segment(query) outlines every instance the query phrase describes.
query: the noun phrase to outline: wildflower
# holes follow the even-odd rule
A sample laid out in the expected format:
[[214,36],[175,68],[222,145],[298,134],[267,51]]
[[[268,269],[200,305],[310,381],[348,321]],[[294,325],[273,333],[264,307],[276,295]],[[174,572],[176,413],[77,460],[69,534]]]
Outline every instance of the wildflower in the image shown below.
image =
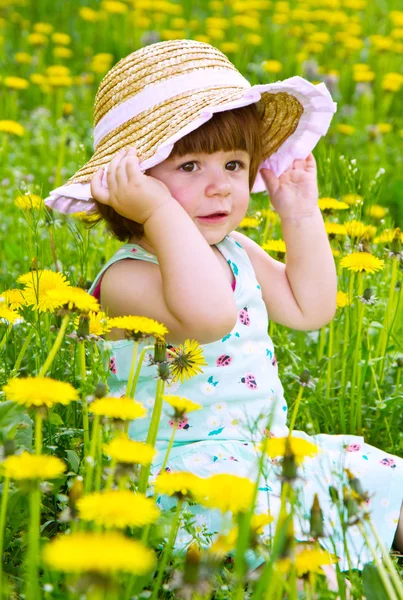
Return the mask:
[[81,7],[79,10],[79,14],[82,19],[86,21],[93,22],[97,21],[99,18],[99,13],[96,11],[88,7]]
[[347,293],[341,291],[337,291],[336,300],[336,307],[339,308],[343,308],[350,304],[351,304],[351,302]]
[[39,22],[34,24],[33,29],[36,33],[47,34],[53,33],[52,32],[54,28],[52,24],[44,22]]
[[1,473],[5,476],[17,480],[45,480],[57,478],[62,475],[66,467],[65,463],[57,457],[53,456],[37,455],[33,455],[24,450],[23,454],[10,456],[3,461],[0,465]]
[[388,253],[388,258],[396,258],[403,261],[402,242],[402,234],[399,228],[395,228],[393,237],[391,241],[390,247]]
[[16,135],[20,137],[24,135],[25,131],[24,127],[22,125],[15,121],[11,120],[0,120],[0,132],[3,132]]
[[3,78],[3,85],[8,88],[16,90],[20,90],[27,89],[30,85],[29,81],[23,78],[11,76],[10,76]]
[[341,202],[333,198],[324,197],[319,199],[318,203],[320,210],[326,213],[329,213],[335,210],[345,210],[349,208],[348,204],[344,202]]
[[384,218],[388,211],[388,208],[385,207],[380,205],[375,204],[367,208],[366,213],[369,216],[379,220]]
[[352,239],[369,239],[373,238],[376,232],[376,227],[369,225],[357,220],[353,220],[344,223],[347,235]]
[[5,306],[2,304],[0,304],[0,323],[2,322],[8,325],[9,324],[13,324],[17,322],[17,321],[21,321],[22,319],[21,315],[17,312],[9,307]]
[[126,490],[107,490],[109,491],[95,492],[84,496],[77,501],[77,508],[81,519],[85,521],[92,521],[97,525],[120,528],[131,527],[141,527],[153,523],[158,519],[160,512],[152,499],[146,498],[144,494],[139,494]]
[[[336,562],[336,558],[326,551],[318,548],[305,548],[301,551],[297,550],[297,554],[295,558],[295,565],[298,577],[300,577],[306,573],[310,572],[315,573],[323,573],[321,566],[324,565],[329,565]],[[284,573],[289,572],[292,562],[292,561],[288,556],[287,558],[278,560],[276,563],[276,569]]]
[[259,220],[253,217],[245,217],[240,223],[238,227],[242,229],[255,228],[259,227]]
[[338,235],[346,235],[346,229],[344,225],[342,224],[330,222],[326,221],[328,222],[325,222],[325,228],[326,232],[331,239],[335,238],[337,234]]
[[101,3],[101,9],[102,9],[111,14],[123,14],[127,12],[129,10],[127,5],[122,2],[120,2],[116,0],[103,0]]
[[196,492],[197,500],[200,504],[210,508],[217,508],[223,513],[230,511],[235,515],[241,512],[247,512],[250,508],[253,498],[254,485],[252,481],[246,478],[228,474],[218,474],[205,479],[205,486]]
[[29,407],[46,407],[50,408],[58,403],[66,405],[79,399],[77,390],[70,383],[55,380],[47,377],[38,377],[15,378],[10,379],[6,385],[2,388],[7,399],[24,406]]
[[27,195],[21,195],[16,198],[14,202],[15,206],[20,209],[25,210],[39,209],[44,206],[43,200],[40,196],[33,194]]
[[237,543],[238,535],[238,527],[236,527],[231,529],[229,533],[224,535],[224,534],[219,535],[213,544],[208,548],[208,553],[217,557],[218,558],[223,558],[230,552],[235,549]]
[[274,60],[267,60],[262,63],[262,66],[265,72],[270,73],[278,73],[282,71],[283,67],[281,63],[281,62]]
[[192,402],[186,398],[174,395],[167,395],[162,397],[168,404],[174,408],[175,413],[173,417],[173,421],[179,421],[183,418],[184,414],[193,411],[201,409],[202,407],[200,404]]
[[125,330],[125,336],[130,339],[137,341],[140,339],[152,336],[156,338],[163,338],[168,331],[165,326],[152,319],[141,316],[123,316],[121,317],[117,317],[110,319],[109,324],[111,327]]
[[49,290],[47,294],[48,299],[53,303],[54,308],[62,308],[65,310],[82,313],[89,313],[90,311],[97,312],[100,308],[98,302],[95,297],[91,295],[86,291],[79,287],[68,286],[57,289]]
[[372,292],[371,288],[368,288],[364,290],[363,295],[358,297],[360,302],[364,304],[369,305],[375,304],[377,300],[376,296],[372,294]]
[[357,272],[366,271],[364,272],[374,273],[378,271],[383,269],[384,265],[384,261],[366,252],[357,252],[346,256],[341,260],[340,264],[341,268],[346,268],[351,271]]
[[338,124],[337,126],[337,130],[342,134],[349,136],[353,135],[354,134],[356,130],[355,127],[352,126],[347,124]]
[[[384,230],[381,234],[374,239],[374,243],[376,244],[381,243],[390,243],[394,239],[397,227],[396,229],[388,229]],[[403,243],[403,231],[400,235],[400,239]]]
[[55,309],[55,300],[48,296],[48,292],[53,289],[63,289],[71,285],[63,274],[58,273],[48,270],[34,270],[18,277],[17,281],[25,286],[24,293],[26,304],[41,312],[52,311]]
[[137,464],[146,465],[151,464],[152,461],[157,452],[153,446],[144,442],[135,441],[122,436],[114,439],[109,443],[103,446],[104,453],[114,459],[117,463],[130,464]]
[[[89,329],[88,334],[96,336],[101,336],[108,332],[111,328],[109,324],[109,319],[103,311],[95,312],[91,310],[88,314],[89,321],[88,323]],[[78,329],[80,322],[80,317],[77,317],[74,323]]]
[[145,417],[147,415],[147,411],[141,403],[127,397],[123,396],[121,397],[105,397],[95,400],[89,407],[89,411],[96,415],[100,415],[111,419],[122,420],[132,420]]
[[358,205],[363,203],[363,197],[357,194],[346,194],[341,197],[341,201],[347,203],[349,206],[354,205]]
[[280,239],[278,240],[271,240],[266,242],[261,245],[262,249],[266,251],[271,251],[276,252],[279,256],[279,258],[283,258],[285,256],[286,252],[286,245],[284,241],[285,240]]
[[13,309],[18,309],[25,305],[25,298],[21,289],[9,289],[0,294],[0,302],[4,302],[7,307]]
[[53,42],[56,44],[65,45],[69,45],[71,42],[71,36],[65,33],[59,32],[54,32],[51,37]]
[[171,374],[174,381],[179,381],[182,383],[187,380],[204,371],[199,367],[208,365],[204,359],[203,350],[196,340],[192,340],[186,339],[185,342],[169,351],[170,357],[169,361]]
[[50,568],[71,573],[93,572],[102,574],[106,573],[127,572],[138,575],[144,575],[153,569],[156,561],[154,553],[139,541],[127,538],[116,532],[95,533],[87,532],[78,532],[70,535],[58,536],[45,546],[43,553],[43,560]]
[[26,52],[17,52],[14,56],[16,62],[20,64],[31,64],[33,56]]
[[203,484],[206,481],[189,472],[163,472],[158,475],[154,483],[155,491],[159,494],[165,494],[169,496],[175,496],[179,498],[184,498],[186,497],[194,499],[196,495],[200,493],[200,488]]
[[314,389],[316,381],[311,375],[310,371],[308,369],[304,369],[300,376],[296,377],[298,381],[301,386],[311,388],[309,389]]
[[45,45],[48,43],[48,39],[45,34],[37,33],[32,33],[27,35],[26,39],[29,44],[37,46]]
[[316,445],[302,438],[291,436],[280,438],[268,438],[264,443],[264,449],[268,456],[272,458],[277,458],[285,455],[287,441],[289,441],[292,454],[294,455],[297,464],[301,464],[306,457],[313,457],[320,451]]

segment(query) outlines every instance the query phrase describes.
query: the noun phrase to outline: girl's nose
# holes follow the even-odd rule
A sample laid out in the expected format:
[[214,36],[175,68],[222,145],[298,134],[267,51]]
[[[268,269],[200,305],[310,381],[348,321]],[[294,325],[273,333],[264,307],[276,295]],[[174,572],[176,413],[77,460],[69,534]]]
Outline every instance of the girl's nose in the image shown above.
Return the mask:
[[231,191],[231,186],[228,175],[220,170],[216,170],[208,175],[208,182],[206,186],[206,196],[220,195],[224,196],[228,195]]

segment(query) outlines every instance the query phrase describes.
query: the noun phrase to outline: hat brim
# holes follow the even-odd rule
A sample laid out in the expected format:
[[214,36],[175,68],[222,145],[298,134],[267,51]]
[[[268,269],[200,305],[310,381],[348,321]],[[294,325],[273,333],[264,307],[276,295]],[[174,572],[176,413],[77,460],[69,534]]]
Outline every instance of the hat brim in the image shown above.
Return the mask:
[[[44,204],[65,214],[95,210],[95,204],[90,192],[90,181],[92,176],[100,167],[104,167],[103,185],[107,188],[106,175],[108,164],[120,149],[126,146],[135,145],[139,156],[143,158],[139,166],[144,171],[164,161],[170,154],[176,142],[208,121],[215,113],[238,108],[260,101],[264,106],[264,115],[262,119],[262,140],[266,156],[259,168],[270,168],[278,177],[291,166],[295,159],[305,159],[328,130],[333,115],[337,107],[324,83],[315,85],[301,77],[296,76],[276,83],[255,85],[249,88],[227,88],[220,87],[195,93],[197,100],[187,104],[185,98],[181,98],[183,110],[178,112],[174,97],[170,103],[171,112],[164,107],[161,120],[155,119],[156,109],[150,109],[150,115],[155,115],[147,128],[142,114],[141,125],[138,118],[132,119],[108,134],[97,148],[90,160],[64,185],[51,191]],[[262,192],[266,189],[259,171],[251,191]],[[139,127],[141,127],[141,136],[139,139]]]

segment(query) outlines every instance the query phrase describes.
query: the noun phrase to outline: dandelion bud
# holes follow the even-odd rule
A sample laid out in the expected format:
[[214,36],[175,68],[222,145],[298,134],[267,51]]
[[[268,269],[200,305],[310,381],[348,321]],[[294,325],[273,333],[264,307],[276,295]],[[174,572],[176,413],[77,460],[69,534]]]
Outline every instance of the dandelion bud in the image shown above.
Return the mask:
[[363,293],[363,297],[367,300],[370,300],[372,295],[372,292],[371,288],[366,288]]
[[101,382],[98,382],[95,389],[94,394],[95,397],[99,399],[104,397],[105,396],[106,396],[108,389],[105,383]]
[[158,377],[163,380],[166,381],[170,376],[170,371],[168,363],[164,361],[165,362],[162,362],[158,363]]
[[184,583],[187,583],[193,585],[197,583],[199,579],[200,566],[201,554],[199,547],[196,543],[192,543],[189,548],[186,554],[184,569]]
[[79,323],[77,331],[77,334],[79,338],[84,338],[88,336],[90,332],[90,320],[89,316],[85,314],[81,314],[79,318]]
[[364,491],[361,484],[360,480],[354,476],[354,474],[348,469],[346,469],[346,471],[351,489],[363,499],[366,499],[367,494]]
[[165,362],[166,360],[166,345],[164,341],[159,339],[156,339],[154,347],[154,363],[158,363]]
[[403,366],[403,356],[399,356],[397,359],[396,363],[398,368],[402,368]]
[[6,439],[3,444],[4,452],[4,457],[7,457],[15,454],[16,446],[15,440],[13,439]]
[[291,481],[297,478],[297,465],[294,454],[292,450],[291,445],[289,438],[287,438],[285,447],[285,451],[283,459],[282,468],[282,479],[285,481]]
[[401,232],[400,228],[396,228],[394,232],[394,236],[391,245],[391,250],[393,254],[398,254],[401,252],[402,248],[401,236]]
[[75,505],[77,501],[83,494],[84,489],[83,484],[83,479],[80,475],[74,479],[74,480],[70,489],[69,494],[69,505],[72,509]]
[[333,486],[329,486],[329,494],[333,503],[337,503],[339,499],[339,495],[337,489]]
[[305,386],[310,382],[311,377],[310,372],[308,369],[304,369],[304,370],[299,377],[300,385]]
[[323,517],[323,513],[319,503],[318,495],[315,493],[310,515],[310,536],[314,538],[324,537]]

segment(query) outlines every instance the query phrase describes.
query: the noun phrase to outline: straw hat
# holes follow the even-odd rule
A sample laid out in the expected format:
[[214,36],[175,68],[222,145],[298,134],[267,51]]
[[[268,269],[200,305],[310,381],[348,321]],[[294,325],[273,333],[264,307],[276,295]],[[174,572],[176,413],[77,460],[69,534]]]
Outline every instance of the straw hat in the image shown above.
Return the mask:
[[[91,176],[101,167],[105,167],[103,185],[107,186],[106,179],[107,166],[118,151],[127,146],[135,146],[140,160],[140,167],[143,172],[161,162],[169,156],[175,142],[202,125],[216,112],[234,109],[259,102],[262,121],[261,131],[265,159],[261,166],[271,168],[277,176],[286,170],[296,158],[305,158],[327,131],[336,106],[324,84],[315,85],[298,76],[274,83],[251,86],[224,54],[209,44],[191,40],[171,40],[146,46],[121,59],[106,75],[101,82],[95,99],[94,114],[94,152],[90,160],[73,175],[66,184],[51,191],[44,203],[65,214],[95,209],[90,189]],[[265,191],[264,182],[258,172],[252,191]]]

